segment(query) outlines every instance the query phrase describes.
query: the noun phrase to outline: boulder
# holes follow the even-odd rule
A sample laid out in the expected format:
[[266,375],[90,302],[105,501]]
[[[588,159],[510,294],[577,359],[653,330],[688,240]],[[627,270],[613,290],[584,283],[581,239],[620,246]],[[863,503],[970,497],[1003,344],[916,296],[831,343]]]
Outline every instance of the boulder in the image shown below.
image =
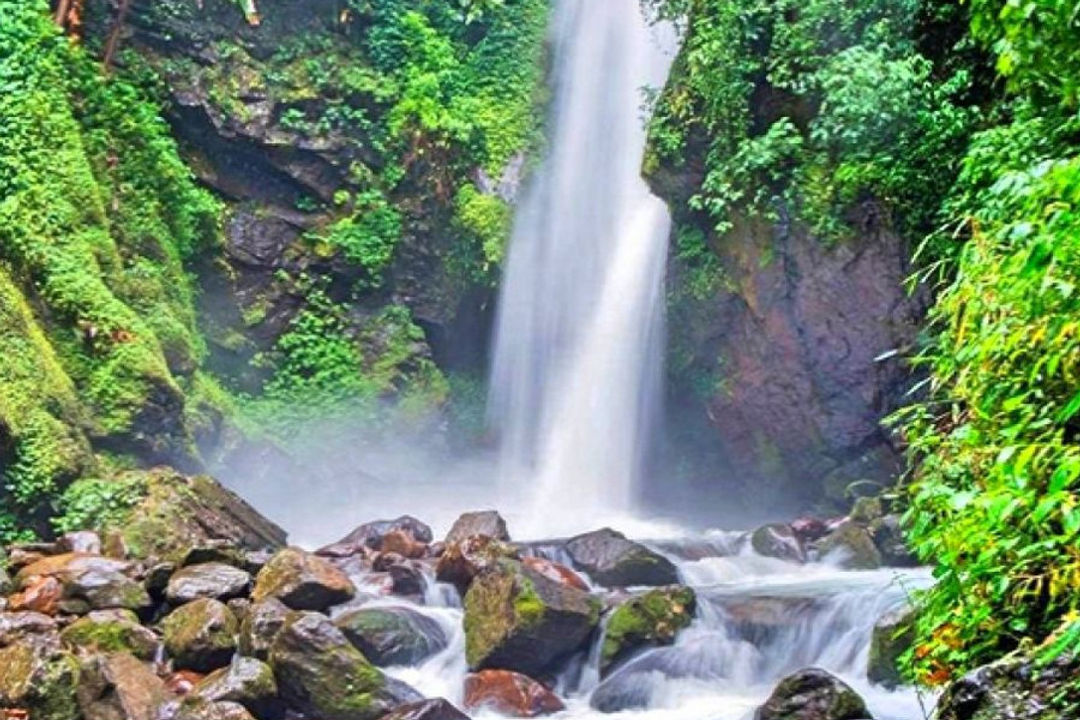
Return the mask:
[[49,637],[54,635],[58,625],[56,620],[41,613],[29,612],[0,612],[0,647],[6,647],[28,637],[41,636]]
[[258,550],[246,549],[238,546],[227,540],[211,540],[204,543],[190,547],[183,555],[179,563],[181,567],[211,563],[222,563],[255,574],[259,571],[272,556],[274,552],[268,549]]
[[792,562],[802,563],[806,561],[806,553],[802,542],[791,525],[776,523],[763,526],[754,531],[751,536],[751,547],[760,555]]
[[576,589],[587,592],[591,591],[588,585],[577,573],[561,564],[541,557],[524,557],[522,563],[530,569],[555,581]]
[[566,543],[566,549],[573,561],[575,568],[585,573],[596,583],[605,587],[662,586],[679,583],[677,568],[669,560],[638,543],[628,540],[622,533],[606,528],[575,537]]
[[405,515],[394,520],[380,520],[361,525],[337,542],[319,549],[316,554],[329,557],[346,557],[362,553],[368,550],[392,550],[382,546],[388,535],[394,534],[393,544],[400,544],[405,541],[410,545],[426,545],[432,542],[433,536],[430,527],[413,517]]
[[408,559],[416,559],[424,557],[427,553],[428,545],[424,542],[417,540],[409,533],[403,530],[392,530],[383,537],[378,549],[381,552],[394,553]]
[[332,606],[346,602],[355,596],[356,588],[344,573],[324,558],[306,552],[298,548],[286,548],[275,555],[258,574],[251,598],[257,602],[273,596],[294,610],[324,611]]
[[434,698],[404,705],[383,716],[379,720],[469,720],[469,717],[444,698]]
[[797,519],[791,523],[791,528],[799,540],[804,543],[813,542],[825,536],[828,532],[828,524],[823,520],[819,518],[810,516],[805,516]]
[[132,556],[142,558],[154,557],[179,563],[190,549],[217,541],[224,541],[236,547],[250,550],[277,549],[285,545],[286,535],[282,529],[264,517],[238,496],[207,476],[184,476],[169,468],[158,468],[148,471],[135,471],[122,475],[117,481],[129,484],[139,500],[107,529],[116,531]]
[[327,617],[313,612],[292,613],[273,642],[269,657],[282,699],[293,712],[325,720],[374,720],[404,704],[423,699],[408,686],[382,675]]
[[447,647],[447,639],[437,622],[415,611],[402,607],[374,607],[356,610],[337,617],[334,622],[347,638],[372,663],[378,666],[413,665]]
[[167,600],[174,605],[181,605],[202,598],[211,598],[223,601],[244,596],[250,587],[252,580],[250,573],[231,565],[218,562],[209,562],[183,567],[172,575],[167,584],[165,595]]
[[288,608],[276,598],[267,598],[252,605],[241,623],[239,639],[239,652],[243,655],[266,661],[269,657],[270,648],[276,635],[284,625],[289,612]]
[[168,615],[162,623],[165,649],[178,669],[188,669],[200,672],[210,672],[228,664],[237,647],[238,622],[226,605],[214,599],[203,598],[181,606]]
[[881,556],[883,565],[894,567],[916,567],[919,563],[917,558],[907,545],[898,515],[892,514],[876,519],[869,524],[868,530]]
[[1055,661],[1043,664],[1021,656],[1011,656],[977,669],[948,686],[938,701],[934,717],[938,720],[1071,720],[1080,716],[1080,685],[1075,681],[1080,675],[1080,658],[1074,655],[1061,657]]
[[58,542],[60,549],[64,552],[91,554],[102,554],[102,542],[100,537],[96,532],[90,531],[76,531],[63,534]]
[[52,616],[57,614],[60,610],[60,605],[64,595],[64,586],[57,578],[50,576],[36,576],[27,580],[22,590],[12,595],[8,601],[8,608],[15,612],[34,612]]
[[474,578],[483,571],[496,565],[504,559],[516,559],[520,556],[518,550],[505,542],[482,535],[475,535],[449,544],[439,559],[436,566],[436,577],[439,581],[453,584],[461,595],[465,595]]
[[692,588],[682,586],[674,586],[666,588],[658,588],[623,602],[612,612],[606,624],[601,647],[600,664],[601,676],[607,675],[616,664],[643,647],[669,645],[673,643],[679,631],[689,626],[692,621],[696,605],[696,596]]
[[485,670],[466,676],[464,702],[466,709],[473,710],[487,709],[503,715],[514,717],[535,717],[556,713],[565,709],[563,702],[553,693],[538,682],[522,674],[505,670]]
[[79,653],[94,654],[128,653],[140,660],[149,662],[154,659],[161,644],[156,634],[140,624],[138,617],[131,611],[120,609],[94,611],[72,623],[61,632],[60,637],[65,647]]
[[166,698],[166,689],[164,683],[148,666],[131,654],[122,652],[105,655],[94,656],[83,662],[77,696],[80,710],[85,720],[155,720],[157,711]]
[[871,716],[862,698],[846,684],[828,672],[815,668],[807,668],[782,679],[767,701],[755,714],[755,720],[868,720]]
[[867,673],[868,678],[871,682],[882,685],[893,690],[904,682],[898,666],[900,658],[915,642],[915,626],[916,614],[912,607],[905,607],[886,614],[878,620],[873,629],[869,654]]
[[58,640],[51,634],[26,634],[0,650],[0,708],[18,708],[28,711],[32,720],[77,720],[80,716],[76,693],[80,674],[80,665],[75,656],[60,649]]
[[556,668],[559,662],[583,647],[599,619],[601,603],[587,593],[550,579],[513,560],[502,560],[497,566],[489,569],[475,579],[464,598],[466,646],[466,659],[471,670],[498,669],[512,670],[533,676],[539,676]]
[[150,607],[151,599],[142,584],[132,579],[136,569],[130,562],[94,555],[75,553],[64,554],[46,557],[22,568],[15,578],[21,590],[25,591],[42,583],[42,578],[53,578],[63,586],[61,602],[78,601],[85,604],[88,609],[100,609],[121,608],[138,610]]
[[484,536],[504,542],[510,542],[510,537],[505,520],[495,511],[479,511],[462,514],[456,521],[444,540],[447,545],[475,536]]
[[234,702],[215,702],[202,697],[196,694],[189,694],[181,699],[167,703],[159,709],[156,720],[254,720],[251,714],[244,706]]
[[818,553],[823,560],[835,562],[846,569],[855,570],[872,570],[880,567],[882,558],[867,530],[854,522],[849,521],[843,523],[817,544]]
[[278,691],[273,671],[268,665],[254,658],[235,656],[229,666],[215,671],[201,680],[192,688],[192,692],[198,696],[214,702],[234,702],[243,706],[260,720],[279,717],[284,710],[277,698]]

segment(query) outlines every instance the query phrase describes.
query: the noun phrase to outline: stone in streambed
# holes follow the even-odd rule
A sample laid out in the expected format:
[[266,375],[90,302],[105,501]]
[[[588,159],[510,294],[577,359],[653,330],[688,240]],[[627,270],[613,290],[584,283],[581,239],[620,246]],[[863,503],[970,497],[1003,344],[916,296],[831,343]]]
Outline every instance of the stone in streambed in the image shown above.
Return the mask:
[[241,704],[254,715],[262,720],[279,717],[283,714],[283,708],[277,697],[277,684],[272,669],[266,664],[254,658],[236,656],[229,665],[206,676],[192,688],[192,693],[213,702],[233,702]]
[[349,640],[369,661],[378,666],[414,665],[447,647],[447,639],[437,622],[419,613],[404,607],[364,608],[341,615],[333,621]]
[[202,598],[210,598],[224,601],[246,595],[252,581],[251,575],[247,572],[231,565],[215,562],[209,562],[184,567],[172,575],[166,587],[166,598],[172,605],[180,605]]
[[881,556],[883,565],[894,567],[915,567],[919,564],[918,560],[907,544],[901,525],[899,516],[892,514],[877,519],[871,522],[867,528]]
[[755,714],[755,720],[869,720],[871,716],[862,698],[848,686],[830,673],[817,668],[807,668],[782,679],[767,701]]
[[556,668],[558,663],[581,648],[599,621],[600,602],[585,592],[552,580],[512,560],[503,560],[474,579],[464,599],[465,616],[466,656],[470,669],[507,669],[537,677]]
[[524,557],[522,561],[526,567],[555,581],[585,592],[589,592],[590,588],[584,580],[573,571],[565,566],[553,561],[540,557]]
[[600,666],[601,676],[607,675],[616,664],[643,647],[669,645],[673,643],[679,631],[689,626],[692,621],[696,604],[696,596],[692,588],[682,586],[659,588],[623,602],[615,608],[607,622],[601,647]]
[[277,598],[287,606],[295,610],[324,611],[332,606],[346,602],[356,595],[355,587],[345,574],[326,559],[296,548],[287,548],[274,555],[258,574],[252,597],[255,602],[271,597]]
[[78,553],[67,553],[44,558],[22,568],[16,576],[16,581],[22,591],[41,583],[43,578],[51,578],[62,584],[62,601],[76,601],[88,609],[104,609],[119,608],[139,610],[149,607],[151,600],[143,585],[132,578],[136,568],[132,563],[100,556]]
[[337,542],[317,550],[316,554],[328,557],[347,557],[365,552],[367,550],[383,550],[383,543],[388,535],[397,534],[390,544],[406,542],[411,546],[417,544],[425,546],[433,541],[433,535],[430,527],[412,516],[405,515],[393,520],[380,520],[361,525]]
[[239,652],[243,655],[256,658],[264,661],[268,659],[273,640],[284,625],[290,612],[286,606],[274,597],[253,603],[241,623],[238,645]]
[[676,567],[669,560],[640,544],[629,540],[623,534],[608,528],[577,536],[568,541],[565,546],[576,568],[589,576],[594,582],[605,587],[662,586],[677,584],[679,580]]
[[228,664],[237,647],[238,622],[228,607],[219,601],[207,598],[203,598],[181,606],[166,617],[162,623],[165,649],[173,659],[176,667],[201,672],[210,672]]
[[142,626],[137,616],[131,611],[120,609],[109,610],[93,611],[65,628],[60,635],[61,640],[65,647],[86,653],[111,653],[126,652],[143,661],[153,661],[161,644],[156,634],[148,628]]
[[751,536],[751,545],[755,552],[762,556],[775,558],[791,562],[802,563],[806,561],[806,553],[802,542],[791,525],[775,523],[758,528]]
[[221,702],[212,701],[195,694],[190,694],[180,699],[164,704],[159,710],[155,720],[255,720],[250,712],[241,704],[227,701]]
[[78,692],[78,702],[84,720],[155,720],[157,711],[166,698],[165,684],[145,663],[129,653],[115,653],[106,655],[92,656],[82,664]]
[[503,715],[531,718],[556,713],[565,709],[563,702],[551,691],[533,679],[521,674],[505,670],[486,670],[466,676],[464,706],[470,710],[488,709]]
[[442,698],[434,698],[404,705],[381,717],[380,720],[470,720],[467,716],[446,699]]
[[869,654],[867,673],[868,679],[872,682],[893,689],[902,684],[903,680],[898,665],[900,657],[911,647],[915,640],[915,626],[916,614],[912,607],[905,607],[898,610],[888,613],[878,620],[873,629]]
[[866,529],[850,520],[842,524],[817,544],[818,553],[822,559],[836,562],[843,568],[853,570],[872,570],[880,568],[882,558],[870,535]]
[[939,700],[935,712],[935,720],[1074,720],[1080,711],[1080,687],[1076,681],[1080,674],[1080,657],[1067,654],[1050,663],[1040,663],[1031,657],[1011,656],[977,669],[949,685]]
[[292,613],[275,638],[270,654],[270,663],[278,683],[280,697],[293,712],[323,720],[374,720],[401,705],[422,699],[416,692],[403,683],[385,676],[366,659],[327,617],[313,612]]
[[453,584],[464,597],[475,576],[507,559],[516,559],[520,557],[518,550],[505,542],[483,535],[474,535],[449,544],[439,558],[436,568],[436,577],[439,581]]
[[510,537],[505,520],[495,511],[466,512],[456,520],[445,539],[447,545],[475,536],[484,536],[504,542],[510,542]]

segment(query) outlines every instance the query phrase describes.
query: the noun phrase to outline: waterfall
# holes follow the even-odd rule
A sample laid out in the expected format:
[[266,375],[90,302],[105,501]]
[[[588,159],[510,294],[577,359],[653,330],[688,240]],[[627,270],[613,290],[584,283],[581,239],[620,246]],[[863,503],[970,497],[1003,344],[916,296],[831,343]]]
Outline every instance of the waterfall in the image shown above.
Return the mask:
[[549,152],[519,208],[504,277],[496,332],[489,407],[492,426],[500,436],[500,476],[524,499],[532,524],[526,532],[554,534],[594,528],[601,519],[630,514],[643,468],[650,428],[659,406],[663,334],[663,280],[670,222],[665,204],[651,194],[640,174],[644,148],[643,88],[662,85],[670,65],[674,35],[666,27],[649,27],[637,0],[559,0],[554,26],[555,94],[550,122]]

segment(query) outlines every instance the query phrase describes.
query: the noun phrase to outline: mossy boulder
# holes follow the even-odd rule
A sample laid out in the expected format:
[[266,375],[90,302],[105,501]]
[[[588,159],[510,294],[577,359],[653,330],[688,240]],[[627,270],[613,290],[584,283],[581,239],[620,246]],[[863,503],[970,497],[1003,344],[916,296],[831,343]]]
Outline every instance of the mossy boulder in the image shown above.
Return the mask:
[[369,661],[378,666],[413,665],[445,648],[448,644],[445,635],[437,622],[415,611],[402,607],[375,607],[361,609],[343,614],[334,621],[353,645],[359,649]]
[[905,607],[885,614],[875,625],[872,634],[868,661],[867,674],[869,680],[890,689],[896,688],[904,682],[898,665],[901,656],[914,644],[916,628],[915,624],[916,614],[913,608]]
[[587,593],[544,576],[513,560],[503,560],[474,579],[464,599],[467,663],[472,670],[493,668],[516,671],[531,676],[539,676],[556,668],[559,662],[583,647],[599,620],[601,602]]
[[448,545],[475,536],[484,536],[507,543],[511,540],[505,520],[495,511],[477,511],[462,514],[455,522],[446,536],[445,541]]
[[227,701],[215,702],[194,694],[190,694],[179,699],[164,704],[159,710],[155,720],[255,720],[251,713],[241,704]]
[[871,717],[863,699],[850,687],[828,672],[815,668],[807,668],[782,679],[766,702],[756,713],[755,720],[865,720]]
[[948,686],[940,698],[935,710],[935,720],[1071,720],[1080,716],[1080,685],[1076,682],[1080,674],[1080,657],[1066,655],[1050,663],[1040,663],[1031,658],[1014,655],[977,669]]
[[610,616],[606,625],[601,648],[600,665],[601,674],[606,675],[618,663],[640,648],[673,644],[679,631],[689,626],[692,621],[696,607],[696,595],[692,588],[682,586],[653,589],[644,594],[630,599],[617,606]]
[[218,600],[203,598],[181,606],[168,615],[162,623],[165,648],[177,668],[203,672],[209,672],[225,666],[229,662],[237,647],[238,621],[230,609]]
[[227,600],[244,596],[251,586],[252,578],[248,572],[228,564],[216,562],[185,566],[172,575],[168,582],[165,595],[169,602],[174,605],[180,605],[201,598],[211,598],[221,600]]
[[233,702],[241,704],[261,720],[281,716],[283,708],[277,698],[277,684],[272,669],[266,664],[254,658],[236,656],[228,666],[215,671],[196,684],[192,691],[194,694],[214,702]]
[[72,653],[61,650],[55,636],[26,636],[0,650],[0,707],[27,709],[34,720],[75,720],[80,717],[76,694],[80,675],[80,663]]
[[871,496],[857,498],[849,515],[850,520],[864,525],[868,524],[884,515],[884,505],[881,497]]
[[77,652],[90,654],[126,652],[143,661],[153,660],[161,643],[157,635],[149,629],[141,625],[138,617],[133,612],[126,610],[102,610],[92,612],[76,621],[64,629],[60,636],[64,646]]
[[258,574],[251,598],[257,602],[273,596],[294,610],[323,611],[334,605],[346,602],[355,596],[357,590],[345,574],[326,559],[297,548],[286,548],[275,555]]
[[239,652],[243,655],[266,661],[269,657],[270,650],[274,639],[285,623],[290,611],[285,605],[275,598],[268,598],[252,604],[241,623],[239,639]]
[[327,617],[315,612],[297,612],[290,615],[284,626],[276,636],[270,652],[270,663],[277,681],[280,695],[290,710],[300,714],[325,720],[374,720],[403,704],[422,699],[411,688],[384,675],[368,661]]
[[139,558],[151,557],[180,563],[192,547],[208,545],[214,541],[226,541],[239,548],[254,550],[277,549],[285,545],[286,535],[283,530],[260,514],[238,496],[208,476],[186,476],[168,468],[157,468],[152,470],[124,474],[119,480],[134,483],[137,487],[136,499],[105,528],[119,532],[132,555]]
[[869,533],[865,528],[851,521],[846,521],[817,544],[818,553],[822,559],[836,562],[842,567],[853,570],[872,570],[881,567],[882,558]]
[[605,587],[653,586],[665,586],[679,583],[678,571],[672,562],[641,544],[628,540],[623,534],[608,528],[576,536],[567,542],[566,549],[573,561],[575,568],[585,573],[596,583]]
[[448,544],[436,564],[436,578],[441,582],[452,583],[463,597],[476,576],[506,559],[520,559],[519,549],[505,542],[486,535],[472,535]]

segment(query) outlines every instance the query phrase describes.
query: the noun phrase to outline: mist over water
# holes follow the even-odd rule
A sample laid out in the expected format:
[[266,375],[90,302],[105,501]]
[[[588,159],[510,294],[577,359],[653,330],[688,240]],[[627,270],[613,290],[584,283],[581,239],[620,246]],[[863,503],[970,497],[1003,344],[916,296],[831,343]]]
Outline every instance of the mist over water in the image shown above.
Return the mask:
[[665,203],[651,195],[640,173],[644,149],[643,88],[663,85],[672,59],[675,35],[666,27],[648,25],[636,0],[564,0],[558,5],[554,29],[555,61],[555,97],[551,115],[550,152],[519,209],[502,287],[490,391],[490,419],[501,440],[499,468],[504,496],[526,486],[527,506],[535,510],[522,530],[529,536],[564,534],[593,528],[604,518],[631,515],[659,406],[663,340],[663,281],[670,221]]

